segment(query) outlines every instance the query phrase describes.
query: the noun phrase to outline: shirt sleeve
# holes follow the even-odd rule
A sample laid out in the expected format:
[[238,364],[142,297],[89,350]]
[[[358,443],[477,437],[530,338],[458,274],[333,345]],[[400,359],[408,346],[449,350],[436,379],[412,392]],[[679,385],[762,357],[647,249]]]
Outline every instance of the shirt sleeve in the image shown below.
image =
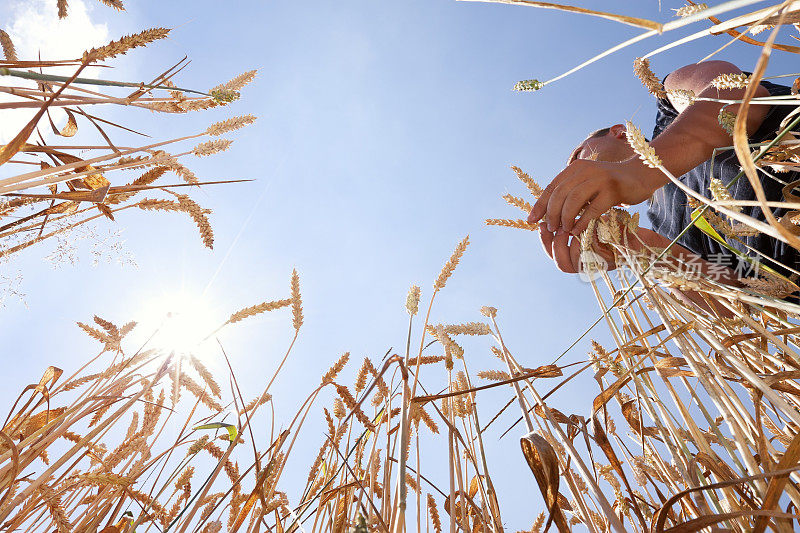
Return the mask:
[[[672,183],[668,183],[658,191],[648,203],[647,214],[653,230],[666,237],[675,238],[690,221],[690,208],[685,194]],[[726,239],[730,245],[745,254],[764,262],[784,274],[788,276],[792,272],[760,257],[759,252],[795,270],[800,270],[800,254],[796,249],[780,240],[764,234],[753,236],[744,236],[739,239]],[[710,197],[709,180],[711,176],[730,184],[741,170],[736,155],[731,149],[719,153],[711,160],[705,162],[679,178],[688,187]],[[724,257],[726,261],[739,266],[740,273],[747,271],[741,260],[695,227],[691,229],[677,242],[706,259],[718,261]],[[776,105],[771,107],[760,127],[751,137],[751,142],[763,142],[773,138],[779,129],[781,121],[793,107]],[[768,201],[783,201],[782,189],[783,183],[800,179],[800,172],[791,172],[777,175],[778,180],[760,170],[759,177]],[[658,99],[653,138],[661,134],[679,114],[668,99]],[[756,196],[746,177],[740,177],[729,189],[732,197],[741,200],[755,200]],[[765,81],[761,83],[773,96],[789,94],[789,88]],[[745,206],[742,213],[764,221],[765,217],[758,206]],[[786,209],[772,209],[777,218],[786,214]],[[755,275],[752,271],[744,275]]]
[[654,129],[652,138],[654,139],[666,129],[679,114],[677,110],[675,109],[667,98],[659,98],[657,101],[657,110]]

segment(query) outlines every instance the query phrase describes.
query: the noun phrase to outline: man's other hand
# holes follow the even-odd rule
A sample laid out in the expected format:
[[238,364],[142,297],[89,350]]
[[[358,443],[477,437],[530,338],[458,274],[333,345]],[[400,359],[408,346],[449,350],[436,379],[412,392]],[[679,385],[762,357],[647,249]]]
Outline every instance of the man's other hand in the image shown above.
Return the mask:
[[[546,227],[540,225],[539,231],[543,248],[548,255],[562,272],[569,273],[579,273],[582,269],[580,259],[580,237],[571,235],[563,230],[559,230],[555,232],[548,231]],[[612,271],[615,267],[613,251],[610,246],[599,242],[595,235],[592,250],[603,258],[608,265],[608,269]]]

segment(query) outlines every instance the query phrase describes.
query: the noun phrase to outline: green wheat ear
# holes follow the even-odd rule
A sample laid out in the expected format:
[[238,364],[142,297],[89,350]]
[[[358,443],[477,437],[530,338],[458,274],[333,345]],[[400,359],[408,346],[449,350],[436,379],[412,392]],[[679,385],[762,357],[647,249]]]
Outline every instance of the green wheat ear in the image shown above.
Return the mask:
[[522,92],[526,92],[537,91],[543,87],[544,83],[534,79],[518,81],[513,87],[512,90]]
[[210,94],[215,101],[222,104],[230,103],[239,99],[241,94],[237,91],[235,91],[224,89],[219,89],[210,92]]

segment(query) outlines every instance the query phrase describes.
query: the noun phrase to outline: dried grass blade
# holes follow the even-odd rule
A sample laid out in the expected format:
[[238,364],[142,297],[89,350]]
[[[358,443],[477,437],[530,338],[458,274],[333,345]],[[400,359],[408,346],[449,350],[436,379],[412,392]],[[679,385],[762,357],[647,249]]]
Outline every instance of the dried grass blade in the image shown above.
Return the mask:
[[560,533],[568,533],[570,529],[558,503],[559,475],[558,457],[546,439],[535,433],[531,433],[519,440],[523,454],[538,484],[548,509],[549,515],[545,527],[546,531],[554,520]]
[[68,119],[67,124],[57,133],[64,137],[71,137],[75,135],[78,131],[78,127],[77,122],[73,113],[69,109],[65,109]]
[[631,498],[632,506],[639,521],[643,531],[647,531],[647,525],[640,509],[639,504],[630,485],[621,463],[613,449],[597,416],[596,415],[593,419],[595,441],[604,453],[615,471],[622,480]]
[[654,30],[660,30],[663,24],[650,20],[588,9],[575,6],[530,0],[459,0],[462,1],[474,1],[478,2],[512,4],[556,10],[593,16],[636,27]]
[[[732,0],[710,8],[702,13],[693,15],[684,19],[667,22],[661,26],[660,31],[651,29],[639,35],[625,41],[600,53],[569,70],[557,76],[542,83],[542,85],[546,85],[564,78],[603,58],[608,56],[622,49],[641,41],[659,34],[676,29],[698,21],[708,16],[722,13],[759,2],[764,0]],[[649,57],[652,53],[644,56]],[[704,34],[709,34],[707,30]]]
[[631,380],[631,375],[629,373],[615,381],[615,382],[609,387],[601,392],[593,401],[593,413],[595,413],[620,391],[619,390]]
[[[778,505],[780,497],[783,495],[783,489],[787,481],[789,474],[773,477],[770,481],[761,508],[763,510],[771,510]],[[791,443],[777,465],[776,470],[781,471],[797,464],[800,457],[800,433],[793,438]],[[768,525],[768,521],[765,516],[760,516],[756,521],[753,533],[763,533]]]
[[798,514],[785,513],[777,511],[753,510],[742,510],[733,512],[705,515],[695,519],[685,522],[666,530],[661,530],[665,533],[694,533],[714,525],[731,519],[745,517],[758,517],[762,518],[766,517],[796,519],[800,518]]
[[77,78],[81,71],[86,67],[83,63],[70,78],[41,106],[39,110],[34,116],[8,144],[4,145],[0,151],[0,166],[5,163],[23,147],[34,130],[39,121],[52,103],[56,101],[71,82]]

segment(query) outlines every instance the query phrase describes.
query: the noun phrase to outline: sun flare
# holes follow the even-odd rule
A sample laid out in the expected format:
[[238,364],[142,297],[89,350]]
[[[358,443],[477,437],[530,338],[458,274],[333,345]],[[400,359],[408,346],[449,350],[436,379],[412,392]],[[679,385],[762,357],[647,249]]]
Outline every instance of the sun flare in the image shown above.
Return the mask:
[[208,337],[221,323],[214,307],[208,299],[182,292],[164,294],[147,303],[142,314],[143,318],[142,322],[147,321],[148,329],[154,332],[149,345],[170,352],[199,355],[208,350],[204,342]]

